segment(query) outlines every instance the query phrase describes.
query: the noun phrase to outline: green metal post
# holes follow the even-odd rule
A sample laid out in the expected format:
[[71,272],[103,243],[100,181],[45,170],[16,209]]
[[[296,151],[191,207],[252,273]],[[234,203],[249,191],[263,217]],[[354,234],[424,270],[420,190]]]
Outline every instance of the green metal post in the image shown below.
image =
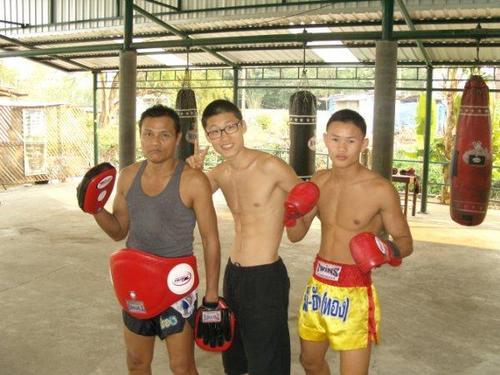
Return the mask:
[[97,82],[98,84],[97,76],[98,72],[96,71],[92,71],[93,79],[93,124],[94,146],[94,165],[98,165],[99,155],[98,157],[99,151],[98,146],[97,113]]
[[383,4],[382,39],[376,42],[375,74],[374,97],[373,127],[372,160],[372,169],[386,179],[391,180],[392,172],[394,141],[394,128],[397,72],[397,42],[392,40],[393,13],[394,5],[393,0],[384,0]]
[[238,106],[239,97],[238,93],[239,89],[239,74],[240,68],[238,67],[234,67],[233,70],[233,103]]
[[392,40],[393,25],[394,11],[394,0],[383,0],[382,13],[382,40]]
[[423,169],[422,178],[421,213],[427,213],[427,199],[428,177],[429,173],[430,151],[430,144],[432,112],[432,94],[433,70],[432,66],[428,66],[427,69],[426,94],[426,108],[425,121],[424,144]]
[[124,44],[123,49],[126,50],[130,50],[131,48],[132,43],[133,39],[133,0],[125,0],[125,7],[124,30]]
[[50,0],[49,5],[49,23],[52,24],[56,23],[56,9],[55,2],[54,0]]

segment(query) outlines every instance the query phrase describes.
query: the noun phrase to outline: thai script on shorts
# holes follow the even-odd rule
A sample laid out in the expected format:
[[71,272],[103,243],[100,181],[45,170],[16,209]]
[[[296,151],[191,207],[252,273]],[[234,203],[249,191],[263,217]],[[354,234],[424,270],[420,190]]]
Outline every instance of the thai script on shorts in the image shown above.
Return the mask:
[[302,310],[306,312],[309,311],[314,312],[319,311],[324,316],[329,316],[338,318],[345,322],[347,319],[350,301],[348,297],[343,300],[328,296],[328,292],[324,292],[322,295],[318,294],[317,287],[312,287],[308,286],[304,298]]

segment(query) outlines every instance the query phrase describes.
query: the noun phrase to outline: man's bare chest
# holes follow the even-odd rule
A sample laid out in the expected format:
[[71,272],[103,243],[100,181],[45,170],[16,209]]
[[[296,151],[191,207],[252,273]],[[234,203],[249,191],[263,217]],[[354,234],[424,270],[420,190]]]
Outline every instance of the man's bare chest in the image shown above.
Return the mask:
[[247,212],[251,212],[267,210],[279,203],[276,190],[276,185],[262,178],[239,175],[224,179],[218,183],[225,197],[229,207],[233,211],[239,211],[243,210]]
[[368,193],[365,194],[362,190],[350,187],[339,188],[333,187],[333,188],[322,190],[320,200],[318,206],[318,213],[322,221],[329,226],[339,226],[351,230],[355,230],[369,226],[378,215],[378,205],[370,197]]

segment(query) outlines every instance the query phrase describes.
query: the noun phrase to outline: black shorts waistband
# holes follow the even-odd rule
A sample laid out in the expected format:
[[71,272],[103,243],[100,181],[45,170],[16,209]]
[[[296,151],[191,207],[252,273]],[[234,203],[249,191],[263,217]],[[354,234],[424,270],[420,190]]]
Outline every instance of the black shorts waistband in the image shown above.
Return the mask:
[[228,258],[227,269],[234,272],[248,272],[252,273],[267,272],[271,272],[274,270],[284,267],[284,264],[280,256],[276,261],[272,263],[252,266],[242,266],[236,262],[232,262],[231,258]]

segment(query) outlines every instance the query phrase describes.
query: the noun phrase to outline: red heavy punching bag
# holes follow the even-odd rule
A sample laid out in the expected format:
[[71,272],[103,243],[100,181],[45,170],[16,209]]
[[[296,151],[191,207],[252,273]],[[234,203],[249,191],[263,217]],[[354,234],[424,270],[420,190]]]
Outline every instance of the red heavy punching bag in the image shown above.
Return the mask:
[[492,167],[491,142],[491,123],[489,111],[489,89],[481,76],[474,75],[469,78],[465,86],[461,102],[459,118],[457,126],[451,173],[451,197],[450,210],[451,218],[456,222],[463,225],[472,226],[480,224],[486,216],[488,205],[491,181]]

